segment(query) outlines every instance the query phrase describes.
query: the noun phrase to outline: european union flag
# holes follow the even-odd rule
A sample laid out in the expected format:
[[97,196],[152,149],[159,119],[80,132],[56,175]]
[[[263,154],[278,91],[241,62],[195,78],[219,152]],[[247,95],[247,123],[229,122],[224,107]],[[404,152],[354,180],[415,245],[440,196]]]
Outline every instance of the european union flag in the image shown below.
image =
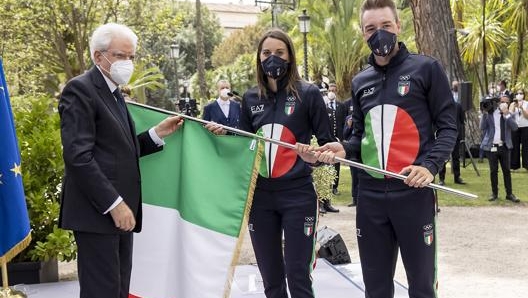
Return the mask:
[[2,59],[0,57],[0,262],[7,262],[27,246],[31,240],[29,219],[25,199],[21,174],[21,164],[13,118],[3,67]]

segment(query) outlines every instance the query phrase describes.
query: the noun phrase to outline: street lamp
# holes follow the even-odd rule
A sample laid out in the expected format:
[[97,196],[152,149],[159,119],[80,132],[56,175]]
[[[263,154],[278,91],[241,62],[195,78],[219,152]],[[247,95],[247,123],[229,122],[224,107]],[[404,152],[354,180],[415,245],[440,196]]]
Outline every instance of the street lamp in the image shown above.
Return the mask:
[[308,60],[307,39],[307,34],[310,30],[310,18],[311,17],[306,14],[306,9],[303,9],[303,14],[298,17],[299,23],[299,28],[301,33],[303,33],[303,37],[304,61],[304,79],[308,81]]
[[170,58],[174,61],[175,75],[176,94],[175,98],[177,102],[179,99],[179,85],[178,80],[177,59],[179,58],[180,52],[180,48],[179,44],[174,43],[170,45]]

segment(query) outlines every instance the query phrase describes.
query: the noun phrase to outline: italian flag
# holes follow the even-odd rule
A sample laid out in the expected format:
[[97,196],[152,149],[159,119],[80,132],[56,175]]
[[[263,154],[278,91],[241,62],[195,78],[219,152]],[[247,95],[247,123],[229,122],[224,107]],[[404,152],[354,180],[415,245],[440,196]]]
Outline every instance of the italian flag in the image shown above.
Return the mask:
[[[135,235],[130,297],[159,298],[229,297],[231,283],[246,227],[259,164],[258,143],[251,139],[239,136],[216,136],[207,131],[201,124],[186,119],[183,127],[175,133],[165,139],[166,144],[163,151],[144,157],[140,161],[142,177],[143,207],[143,219],[142,232]],[[145,107],[129,103],[128,107],[136,126],[137,131],[145,131],[169,115]]]
[[[363,163],[378,168],[397,173],[404,167],[413,163],[418,154],[420,143],[419,132],[415,123],[411,116],[403,109],[394,105],[385,104],[374,107],[367,114],[365,120],[365,135],[362,141],[361,153]],[[383,175],[374,172],[366,171],[372,176],[381,179]]]

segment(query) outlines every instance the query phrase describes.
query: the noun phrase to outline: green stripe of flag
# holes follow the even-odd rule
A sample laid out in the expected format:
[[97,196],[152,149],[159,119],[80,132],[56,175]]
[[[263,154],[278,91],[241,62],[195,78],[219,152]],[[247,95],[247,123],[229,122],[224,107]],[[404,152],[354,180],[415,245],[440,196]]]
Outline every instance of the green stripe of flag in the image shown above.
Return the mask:
[[[183,128],[165,139],[166,144],[162,152],[154,154],[141,158],[140,163],[142,178],[143,203],[169,208],[176,209],[184,220],[200,226],[226,235],[238,237],[240,232],[248,195],[252,193],[255,160],[257,151],[252,139],[239,136],[215,136],[208,131],[199,123],[186,119]],[[138,132],[147,130],[169,115],[129,103],[128,107]]]

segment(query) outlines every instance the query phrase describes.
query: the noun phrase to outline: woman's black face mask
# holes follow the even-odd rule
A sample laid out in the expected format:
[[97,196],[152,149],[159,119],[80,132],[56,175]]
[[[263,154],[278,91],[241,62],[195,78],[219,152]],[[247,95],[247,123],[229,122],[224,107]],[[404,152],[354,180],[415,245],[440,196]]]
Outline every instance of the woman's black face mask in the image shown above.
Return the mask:
[[285,74],[288,69],[289,63],[285,60],[279,57],[274,55],[270,55],[267,59],[261,62],[262,67],[265,74],[269,77],[273,79],[276,79],[280,77],[284,74]]

